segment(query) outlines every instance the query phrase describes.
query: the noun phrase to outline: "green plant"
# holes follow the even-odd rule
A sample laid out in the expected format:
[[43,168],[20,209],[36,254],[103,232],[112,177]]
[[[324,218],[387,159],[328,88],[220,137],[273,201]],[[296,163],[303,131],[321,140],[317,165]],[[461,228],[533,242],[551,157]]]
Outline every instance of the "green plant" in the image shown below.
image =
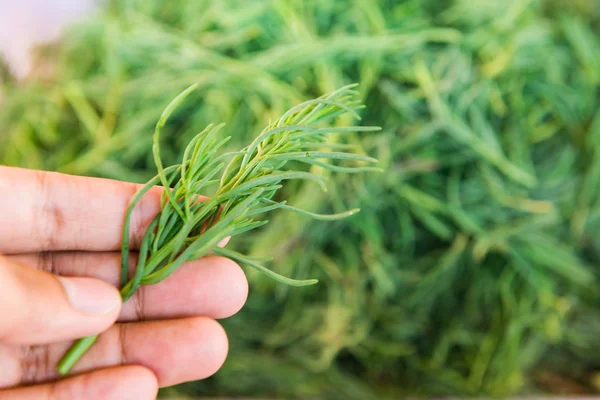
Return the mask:
[[[170,115],[197,86],[192,85],[178,96],[166,107],[156,126],[153,143],[153,154],[158,174],[139,190],[132,199],[126,214],[123,231],[121,275],[121,296],[126,302],[140,286],[159,283],[170,275],[185,262],[213,253],[227,257],[254,268],[283,283],[293,286],[304,286],[317,283],[317,279],[297,280],[282,276],[262,266],[260,261],[218,246],[225,239],[257,228],[269,222],[256,217],[277,209],[289,210],[321,220],[335,220],[348,217],[360,210],[356,209],[329,215],[317,214],[288,205],[285,200],[275,201],[275,196],[283,181],[300,179],[314,181],[326,192],[325,180],[315,174],[288,167],[294,162],[310,164],[338,172],[352,173],[379,170],[367,164],[377,163],[377,159],[345,151],[353,147],[329,142],[326,137],[336,133],[376,131],[378,127],[356,126],[324,126],[323,122],[329,122],[346,113],[360,119],[355,110],[361,107],[355,99],[354,85],[347,86],[318,98],[297,105],[267,127],[245,148],[237,152],[218,153],[230,137],[219,140],[218,135],[221,126],[210,125],[190,141],[185,150],[181,163],[164,168],[160,153],[160,134]],[[168,189],[163,191],[161,210],[149,224],[141,242],[136,269],[132,278],[128,276],[130,250],[129,241],[130,218],[135,207],[146,192],[158,184]],[[79,339],[58,364],[60,374],[66,374],[91,345],[96,341],[97,335]],[[327,162],[332,160],[354,161],[364,165],[346,166],[335,165]],[[218,188],[210,198],[203,197],[215,184]],[[220,173],[220,179],[213,179]]]

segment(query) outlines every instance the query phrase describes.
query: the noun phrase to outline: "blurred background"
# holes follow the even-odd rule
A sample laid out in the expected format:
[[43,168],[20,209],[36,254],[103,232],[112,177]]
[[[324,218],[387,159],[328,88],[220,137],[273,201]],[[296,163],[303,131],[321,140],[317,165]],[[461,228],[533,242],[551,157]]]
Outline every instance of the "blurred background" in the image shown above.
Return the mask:
[[[319,171],[328,179],[329,193],[301,184],[289,184],[284,191],[291,204],[319,212],[361,207],[362,212],[344,221],[324,223],[289,214],[275,215],[266,227],[231,244],[253,255],[273,255],[273,270],[295,278],[318,277],[318,286],[291,289],[248,271],[251,290],[248,304],[239,315],[223,321],[231,340],[230,358],[215,377],[163,391],[165,395],[281,398],[380,399],[407,396],[444,396],[587,395],[600,392],[600,109],[600,0],[119,0],[94,4],[72,1],[0,1],[0,46],[5,56],[0,75],[0,164],[141,182],[155,174],[150,148],[152,129],[167,102],[193,82],[201,86],[170,121],[162,154],[175,163],[188,140],[210,123],[227,122],[223,135],[233,135],[232,148],[239,148],[292,105],[357,81],[364,104],[363,124],[382,126],[382,132],[344,137],[343,141],[380,160],[383,174],[338,175]],[[29,44],[41,40],[54,42],[29,53]]]

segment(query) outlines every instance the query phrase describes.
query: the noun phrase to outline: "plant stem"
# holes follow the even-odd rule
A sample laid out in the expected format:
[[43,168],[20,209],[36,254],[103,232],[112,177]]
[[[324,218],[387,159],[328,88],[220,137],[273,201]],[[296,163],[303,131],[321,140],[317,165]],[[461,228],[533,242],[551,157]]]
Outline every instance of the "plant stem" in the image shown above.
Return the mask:
[[98,337],[98,335],[93,335],[95,336],[90,336],[79,339],[67,352],[58,364],[57,367],[59,374],[63,376],[66,375],[88,349],[94,344]]
[[[98,335],[94,335],[79,339],[75,342],[63,357],[58,364],[57,367],[59,374],[63,376],[67,374],[77,362],[97,340]],[[135,292],[136,289],[133,285],[133,281],[130,281],[119,291],[123,302],[127,301]]]

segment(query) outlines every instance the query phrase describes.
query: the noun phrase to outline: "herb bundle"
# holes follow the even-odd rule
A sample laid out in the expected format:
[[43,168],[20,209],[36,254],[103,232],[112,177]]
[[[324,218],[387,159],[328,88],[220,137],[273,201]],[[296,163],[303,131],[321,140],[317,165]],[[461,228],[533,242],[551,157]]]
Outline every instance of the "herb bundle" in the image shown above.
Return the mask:
[[[194,137],[185,149],[181,163],[164,169],[160,153],[160,134],[170,115],[198,85],[192,85],[178,96],[166,107],[157,124],[154,135],[153,154],[158,174],[135,194],[127,210],[123,231],[121,275],[121,298],[126,302],[141,285],[156,284],[167,278],[185,262],[203,257],[210,252],[227,257],[259,270],[278,281],[293,286],[304,286],[318,283],[316,279],[296,280],[282,276],[262,266],[260,262],[233,251],[217,246],[225,239],[257,228],[266,224],[268,220],[256,220],[258,216],[277,209],[288,210],[322,220],[335,220],[348,217],[360,210],[356,209],[329,215],[317,214],[288,205],[283,201],[273,200],[283,181],[300,179],[314,181],[326,192],[326,182],[318,175],[288,167],[291,162],[305,163],[340,172],[353,173],[380,170],[368,165],[378,162],[374,158],[345,151],[350,147],[328,141],[327,137],[336,133],[377,131],[379,127],[357,126],[324,126],[323,122],[331,122],[347,112],[360,120],[356,110],[361,108],[355,97],[354,85],[347,86],[316,99],[304,102],[292,108],[262,131],[251,143],[241,151],[218,154],[230,137],[219,140],[220,125],[211,125]],[[142,239],[134,275],[129,279],[129,243],[130,221],[133,210],[144,194],[158,183],[164,187],[160,212],[151,221]],[[67,353],[58,366],[59,373],[66,374],[98,337],[90,336],[79,340]],[[332,160],[350,161],[361,164],[344,166],[332,164]],[[211,198],[202,197],[212,185],[219,186]]]

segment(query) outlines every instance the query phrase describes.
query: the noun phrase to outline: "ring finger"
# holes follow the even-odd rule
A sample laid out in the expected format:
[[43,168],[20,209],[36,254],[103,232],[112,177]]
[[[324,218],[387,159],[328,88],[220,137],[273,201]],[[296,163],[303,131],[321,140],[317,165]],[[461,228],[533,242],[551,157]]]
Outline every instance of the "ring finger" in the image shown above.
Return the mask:
[[[123,365],[141,365],[153,371],[161,387],[172,385],[187,381],[202,379],[214,374],[222,365],[226,357],[228,349],[227,337],[222,327],[212,319],[204,317],[195,317],[173,320],[138,322],[134,323],[116,324],[101,335],[98,340],[75,366],[69,375],[81,373],[107,367]],[[0,363],[3,367],[3,372],[0,376],[0,388],[47,381],[57,378],[56,365],[72,342],[68,341],[54,344],[30,347],[23,347],[0,344]]]

